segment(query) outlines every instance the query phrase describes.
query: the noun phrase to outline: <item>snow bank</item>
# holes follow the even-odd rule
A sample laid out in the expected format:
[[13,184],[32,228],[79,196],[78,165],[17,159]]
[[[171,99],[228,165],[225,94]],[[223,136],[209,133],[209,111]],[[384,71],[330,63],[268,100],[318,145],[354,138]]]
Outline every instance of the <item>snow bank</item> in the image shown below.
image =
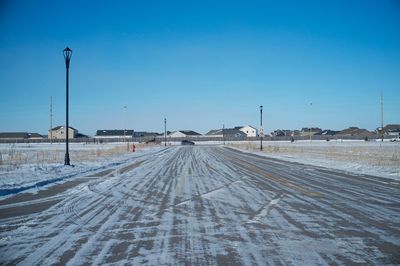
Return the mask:
[[322,141],[311,141],[296,141],[292,143],[288,141],[263,141],[263,152],[259,151],[260,145],[260,141],[229,142],[229,146],[240,150],[249,152],[264,156],[302,163],[337,169],[359,174],[365,174],[390,178],[400,180],[400,142],[358,141],[344,141],[340,140]]

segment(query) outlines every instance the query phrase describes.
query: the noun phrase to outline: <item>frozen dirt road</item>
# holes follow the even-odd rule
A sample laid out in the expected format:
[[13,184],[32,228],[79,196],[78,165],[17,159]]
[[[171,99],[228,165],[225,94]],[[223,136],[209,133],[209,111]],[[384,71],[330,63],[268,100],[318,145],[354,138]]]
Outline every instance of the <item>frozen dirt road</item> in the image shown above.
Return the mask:
[[360,263],[365,264],[400,264],[400,184],[393,180],[368,176],[359,176],[322,168],[259,157],[216,146],[194,146],[190,147],[171,147],[139,157],[125,164],[55,186],[34,195],[21,194],[0,202],[0,264],[43,265],[60,263],[73,265],[88,264],[213,265],[217,264],[248,265],[282,264],[286,265],[345,264]]

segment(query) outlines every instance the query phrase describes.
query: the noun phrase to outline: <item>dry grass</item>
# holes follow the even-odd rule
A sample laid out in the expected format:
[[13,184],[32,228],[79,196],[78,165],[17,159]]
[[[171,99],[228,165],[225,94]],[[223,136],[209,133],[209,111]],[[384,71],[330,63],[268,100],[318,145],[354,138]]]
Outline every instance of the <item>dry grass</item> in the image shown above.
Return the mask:
[[[46,147],[41,148],[36,147],[32,148],[26,148],[22,149],[16,145],[12,144],[5,147],[1,147],[0,152],[0,165],[6,166],[14,168],[26,164],[41,164],[58,163],[64,161],[65,154],[65,150],[63,146],[61,146],[51,149],[46,149]],[[101,144],[88,148],[82,145],[83,149],[73,148],[69,151],[71,160],[75,162],[86,162],[95,161],[100,158],[113,156],[132,152],[132,144],[129,145],[122,143],[120,144],[104,145]],[[135,145],[138,152],[145,147],[150,147],[155,145],[153,144],[144,144],[140,143]]]
[[[361,142],[352,144],[350,143],[331,142],[314,144],[305,142],[301,143],[279,142],[265,142],[263,146],[263,152],[267,154],[272,155],[296,157],[304,159],[311,159],[357,163],[371,166],[386,167],[396,167],[400,169],[400,147],[399,143],[375,143]],[[244,142],[240,143],[231,143],[230,146],[251,151],[259,151],[259,142]]]

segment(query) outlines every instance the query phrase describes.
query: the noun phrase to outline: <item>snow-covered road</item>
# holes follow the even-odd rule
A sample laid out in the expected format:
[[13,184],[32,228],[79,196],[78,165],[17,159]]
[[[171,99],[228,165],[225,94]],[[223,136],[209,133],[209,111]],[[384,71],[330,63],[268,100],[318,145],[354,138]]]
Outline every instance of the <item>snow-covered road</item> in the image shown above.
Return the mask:
[[395,264],[400,264],[400,184],[395,180],[336,171],[324,168],[265,158],[217,146],[198,146],[180,147],[176,146],[152,152],[120,165],[86,176],[53,186],[36,194],[22,194],[0,201],[0,264],[43,265],[58,263],[74,265],[87,264],[130,264],[171,265],[184,264],[193,265],[242,264],[246,265],[283,264],[305,265],[338,263]]

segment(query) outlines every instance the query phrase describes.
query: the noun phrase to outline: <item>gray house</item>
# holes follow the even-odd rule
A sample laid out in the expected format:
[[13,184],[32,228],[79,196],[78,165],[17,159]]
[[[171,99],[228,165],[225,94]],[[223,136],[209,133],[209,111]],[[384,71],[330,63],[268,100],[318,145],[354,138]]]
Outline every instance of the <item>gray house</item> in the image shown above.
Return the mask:
[[224,137],[229,139],[232,138],[238,139],[236,138],[245,139],[247,136],[247,134],[237,128],[228,128],[224,129],[211,130],[204,136],[208,137],[222,138]]
[[37,133],[19,132],[4,132],[0,133],[0,139],[11,139],[9,140],[16,139],[44,139],[45,137]]
[[201,134],[191,130],[181,130],[173,132],[168,135],[171,138],[178,138],[193,137],[197,137],[202,136]]

